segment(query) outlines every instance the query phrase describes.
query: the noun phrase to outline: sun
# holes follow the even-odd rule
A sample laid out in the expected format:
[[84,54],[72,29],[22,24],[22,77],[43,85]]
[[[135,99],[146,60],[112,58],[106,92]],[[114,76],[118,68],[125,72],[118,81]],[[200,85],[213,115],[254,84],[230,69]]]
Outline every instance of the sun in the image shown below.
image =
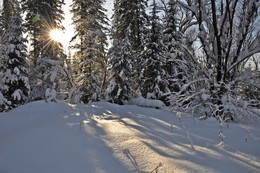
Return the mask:
[[62,30],[56,29],[52,29],[49,34],[50,34],[51,41],[52,40],[60,43],[64,43],[65,37],[66,37],[64,32]]

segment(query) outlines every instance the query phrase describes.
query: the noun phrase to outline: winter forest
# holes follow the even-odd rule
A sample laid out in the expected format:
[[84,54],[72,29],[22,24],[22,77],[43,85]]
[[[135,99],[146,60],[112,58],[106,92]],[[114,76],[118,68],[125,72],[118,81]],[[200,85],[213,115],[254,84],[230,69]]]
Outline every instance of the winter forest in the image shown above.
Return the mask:
[[3,0],[1,9],[0,28],[0,112],[7,111],[26,103],[38,100],[54,101],[59,100],[65,100],[70,103],[86,103],[104,100],[121,105],[126,104],[132,99],[141,97],[148,100],[161,100],[163,104],[172,109],[196,114],[202,118],[215,117],[221,122],[232,121],[249,121],[259,119],[260,97],[260,16],[259,18],[260,4],[259,0],[162,0],[114,0],[112,19],[108,18],[104,4],[106,0],[73,0],[70,10],[75,31],[74,35],[71,39],[69,50],[64,51],[61,43],[52,39],[49,33],[55,29],[64,30],[61,20],[64,20],[63,6],[67,0]]
[[[260,173],[260,0],[0,0],[0,173],[73,173],[204,173]],[[67,29],[72,27],[70,35]]]

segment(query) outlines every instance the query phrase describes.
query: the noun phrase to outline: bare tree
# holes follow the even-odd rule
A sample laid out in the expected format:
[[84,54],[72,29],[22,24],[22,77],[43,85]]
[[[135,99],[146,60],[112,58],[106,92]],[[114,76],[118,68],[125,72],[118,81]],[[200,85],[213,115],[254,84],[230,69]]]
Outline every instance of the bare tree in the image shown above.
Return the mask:
[[239,114],[243,116],[240,118],[259,117],[254,108],[259,107],[259,99],[252,97],[248,97],[242,94],[241,90],[247,86],[254,87],[258,94],[260,88],[259,75],[259,71],[254,73],[241,71],[241,66],[251,57],[260,51],[260,32],[256,25],[259,17],[260,7],[259,0],[250,0],[246,1],[240,0],[182,0],[177,2],[184,9],[192,12],[192,20],[188,20],[192,25],[197,27],[199,32],[197,36],[201,46],[203,55],[198,60],[203,60],[203,64],[199,64],[201,71],[197,73],[195,79],[188,81],[176,95],[177,100],[181,101],[181,106],[192,108],[194,110],[201,110],[206,117],[211,116],[217,117],[221,121],[225,121],[239,119]]

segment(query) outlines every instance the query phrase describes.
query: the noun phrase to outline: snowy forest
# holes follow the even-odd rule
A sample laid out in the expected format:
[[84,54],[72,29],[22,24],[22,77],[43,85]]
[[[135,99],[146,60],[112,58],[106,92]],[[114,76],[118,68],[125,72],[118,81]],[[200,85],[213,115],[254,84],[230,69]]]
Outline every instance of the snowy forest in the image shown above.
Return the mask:
[[250,121],[259,119],[260,99],[260,5],[259,0],[138,0],[114,0],[112,19],[108,18],[104,4],[106,0],[73,0],[70,10],[75,31],[74,35],[71,39],[70,50],[64,51],[62,44],[50,38],[50,31],[54,29],[64,30],[61,20],[65,20],[63,6],[67,0],[3,0],[0,19],[0,112],[4,112],[29,102],[40,100],[52,101],[65,100],[69,103],[86,103],[104,100],[121,105],[126,104],[134,98],[143,98],[149,100],[159,100],[170,109],[196,114],[201,118],[216,117],[220,122],[233,121]]

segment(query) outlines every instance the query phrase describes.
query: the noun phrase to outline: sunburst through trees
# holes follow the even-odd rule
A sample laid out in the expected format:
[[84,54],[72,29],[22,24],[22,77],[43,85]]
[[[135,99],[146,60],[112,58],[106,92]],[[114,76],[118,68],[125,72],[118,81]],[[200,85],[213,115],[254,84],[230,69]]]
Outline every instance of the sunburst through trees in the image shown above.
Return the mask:
[[[52,88],[55,83],[59,83],[59,80],[57,78],[59,66],[63,64],[64,58],[63,49],[61,43],[54,39],[51,35],[52,31],[58,29],[62,30],[63,28],[61,21],[64,19],[63,14],[62,7],[64,4],[64,0],[22,0],[22,5],[25,15],[25,25],[30,41],[30,45],[31,51],[29,52],[30,74],[32,88],[31,99],[45,99],[45,92],[48,88]],[[59,88],[59,85],[56,85],[57,89]]]

